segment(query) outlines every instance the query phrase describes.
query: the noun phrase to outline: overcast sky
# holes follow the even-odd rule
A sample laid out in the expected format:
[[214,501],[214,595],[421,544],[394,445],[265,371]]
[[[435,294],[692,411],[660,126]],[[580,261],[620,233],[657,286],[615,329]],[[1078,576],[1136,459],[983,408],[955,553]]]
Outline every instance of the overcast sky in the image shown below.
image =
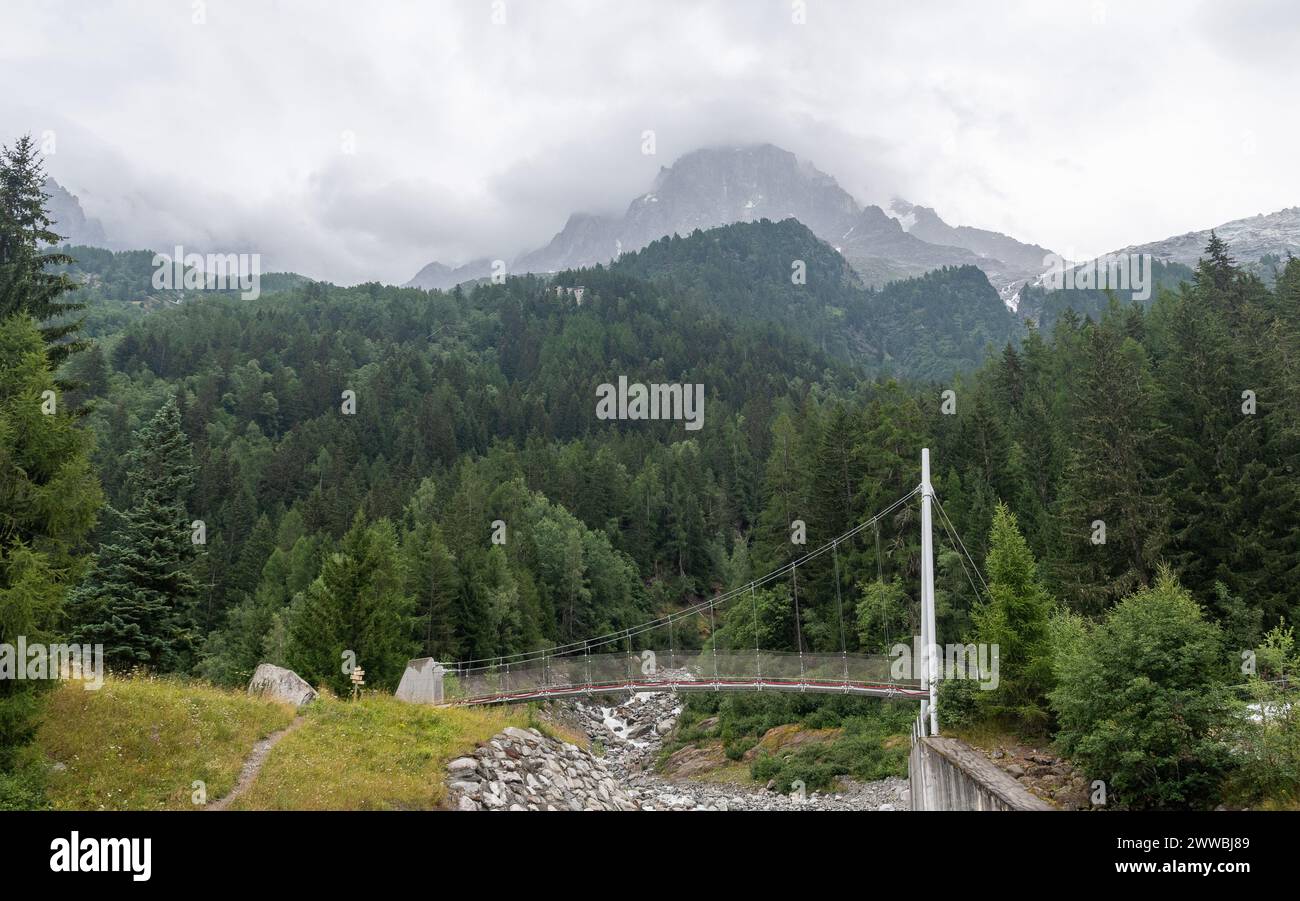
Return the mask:
[[[690,0],[374,2],[3,0],[0,20],[0,143],[27,132],[56,139],[47,167],[119,241],[141,247],[261,252],[265,269],[290,269],[341,283],[406,280],[431,259],[454,264],[479,256],[508,258],[546,242],[574,211],[621,212],[674,157],[701,146],[771,141],[813,162],[864,203],[899,196],[934,207],[949,223],[994,228],[1078,258],[1300,203],[1300,121],[1294,110],[1300,91],[1300,6],[1290,0],[1251,2],[935,2],[931,0],[806,0],[806,25],[792,23],[792,0]],[[640,152],[644,130],[656,132],[657,154]]]

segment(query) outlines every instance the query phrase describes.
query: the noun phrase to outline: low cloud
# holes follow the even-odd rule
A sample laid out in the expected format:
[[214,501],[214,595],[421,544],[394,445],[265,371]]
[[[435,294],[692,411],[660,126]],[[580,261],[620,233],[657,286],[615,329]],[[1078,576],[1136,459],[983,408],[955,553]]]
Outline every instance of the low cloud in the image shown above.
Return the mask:
[[[507,258],[547,242],[571,212],[620,213],[675,157],[697,147],[770,141],[813,161],[863,202],[884,202],[894,193],[937,208],[948,221],[992,228],[1082,256],[1300,203],[1300,172],[1290,163],[1300,125],[1286,115],[1300,82],[1286,49],[1300,22],[1290,3],[1224,10],[1210,3],[965,4],[944,9],[896,0],[867,5],[808,0],[806,25],[795,25],[787,2],[528,3],[506,0],[507,24],[493,26],[488,2],[352,4],[207,0],[205,24],[194,24],[191,4],[57,2],[7,5],[0,49],[11,83],[40,85],[40,93],[0,98],[1,141],[26,131],[58,137],[47,166],[122,245],[262,252],[265,264],[339,282],[404,281],[431,259],[456,264],[478,256]],[[657,155],[640,153],[644,130],[656,133]]]

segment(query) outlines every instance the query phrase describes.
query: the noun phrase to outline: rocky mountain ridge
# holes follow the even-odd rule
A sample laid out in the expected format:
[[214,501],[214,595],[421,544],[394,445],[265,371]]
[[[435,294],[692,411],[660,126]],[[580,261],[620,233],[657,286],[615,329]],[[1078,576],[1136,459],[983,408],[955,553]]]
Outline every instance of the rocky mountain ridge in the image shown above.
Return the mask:
[[[740,222],[797,219],[844,256],[868,285],[875,286],[948,266],[974,265],[984,269],[997,284],[1039,272],[1023,263],[1025,256],[1041,249],[995,233],[972,228],[969,233],[948,227],[954,240],[937,243],[909,231],[877,205],[860,205],[834,178],[787,151],[770,144],[702,149],[684,155],[671,166],[662,168],[648,192],[632,200],[621,217],[575,213],[546,246],[515,258],[507,268],[511,273],[545,273],[609,262],[623,253],[640,249],[661,237]],[[436,262],[426,266],[407,284],[427,289],[446,288],[490,274],[490,260],[476,260],[454,269]],[[1000,247],[1018,254],[1014,264],[999,259],[991,251]],[[933,227],[926,233],[941,236]]]
[[60,236],[62,244],[79,245],[108,248],[108,240],[100,220],[86,216],[78,198],[52,178],[47,178],[44,188],[48,196],[47,209],[51,219],[50,229]]
[[1227,243],[1233,256],[1242,264],[1249,266],[1268,256],[1284,261],[1288,255],[1300,256],[1300,205],[1272,212],[1230,221],[1211,228],[1194,231],[1152,242],[1124,247],[1114,253],[1150,253],[1155,259],[1166,262],[1174,262],[1194,267],[1204,251],[1212,231]]

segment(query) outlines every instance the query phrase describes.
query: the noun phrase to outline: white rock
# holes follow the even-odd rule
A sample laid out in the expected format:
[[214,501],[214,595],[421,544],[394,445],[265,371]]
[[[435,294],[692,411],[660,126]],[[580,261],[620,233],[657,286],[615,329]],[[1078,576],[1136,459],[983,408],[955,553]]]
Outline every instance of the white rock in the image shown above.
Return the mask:
[[264,662],[256,668],[248,687],[249,696],[258,696],[290,703],[298,708],[317,698],[317,692],[304,680],[291,670]]

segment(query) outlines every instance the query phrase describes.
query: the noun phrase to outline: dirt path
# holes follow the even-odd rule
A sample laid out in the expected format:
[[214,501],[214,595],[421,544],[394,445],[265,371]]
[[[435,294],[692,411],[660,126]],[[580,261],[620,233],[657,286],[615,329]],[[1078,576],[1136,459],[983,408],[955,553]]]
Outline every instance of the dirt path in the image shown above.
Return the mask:
[[286,727],[269,735],[255,744],[251,753],[244,761],[236,784],[228,794],[206,806],[206,810],[224,810],[244,793],[254,782],[271,750],[282,738],[302,725],[305,718],[300,714]]

